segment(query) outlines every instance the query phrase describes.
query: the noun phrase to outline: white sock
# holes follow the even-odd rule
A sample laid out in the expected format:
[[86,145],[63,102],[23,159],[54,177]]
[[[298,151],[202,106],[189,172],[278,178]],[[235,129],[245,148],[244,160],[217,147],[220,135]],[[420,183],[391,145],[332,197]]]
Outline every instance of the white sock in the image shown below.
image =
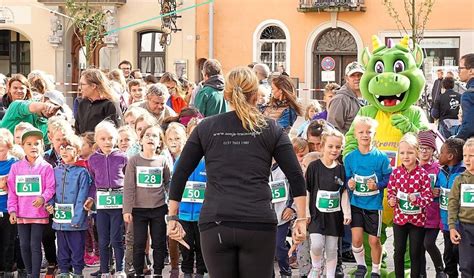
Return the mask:
[[365,254],[364,247],[362,244],[362,246],[357,248],[358,247],[352,246],[352,248],[353,254],[355,258],[357,265],[361,265],[366,266],[365,258]]
[[372,263],[372,273],[375,273],[380,274],[380,264],[376,264]]
[[312,268],[319,269],[317,270],[321,269],[321,256],[317,256],[311,255],[312,267]]
[[337,258],[335,259],[326,260],[326,277],[329,278],[334,278],[335,276],[336,269],[337,263]]

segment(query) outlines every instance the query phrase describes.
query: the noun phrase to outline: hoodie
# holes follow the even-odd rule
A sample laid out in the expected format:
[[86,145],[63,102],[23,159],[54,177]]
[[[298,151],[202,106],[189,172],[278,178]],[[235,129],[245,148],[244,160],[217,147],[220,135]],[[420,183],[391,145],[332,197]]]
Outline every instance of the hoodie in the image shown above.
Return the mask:
[[[474,184],[474,175],[470,172],[466,170],[457,177],[456,178],[449,194],[448,213],[448,224],[450,229],[456,229],[457,220],[462,223],[474,224],[474,207],[466,205],[467,206],[462,205],[462,201],[466,199],[466,197],[472,199],[472,192],[470,195],[467,191],[465,196],[461,196],[461,192],[462,186],[470,185]],[[472,241],[470,244],[472,245]]]
[[76,163],[76,165],[61,164],[54,168],[55,179],[56,183],[55,193],[55,197],[48,202],[50,205],[61,204],[74,204],[73,209],[74,211],[71,223],[58,223],[53,220],[53,229],[60,231],[78,231],[87,230],[87,213],[83,207],[88,195],[92,180],[89,173],[85,167],[81,166],[84,163]]
[[[441,226],[444,231],[449,231],[448,220],[448,214],[447,205],[442,202],[441,198],[447,198],[452,187],[454,182],[455,178],[465,171],[465,167],[463,166],[462,162],[461,162],[453,166],[448,166],[446,165],[441,168],[437,176],[436,183],[435,187],[440,189],[444,191],[444,194],[447,194],[446,197],[440,196],[440,203],[440,208]],[[449,204],[449,197],[448,202]]]
[[355,93],[345,84],[340,89],[336,91],[336,94],[330,102],[329,101],[328,110],[327,121],[332,124],[335,128],[344,134],[348,131],[353,121],[359,110],[362,106],[361,103],[362,101],[358,99]]
[[123,187],[124,183],[124,171],[127,164],[127,155],[117,149],[112,151],[109,155],[105,155],[99,148],[95,153],[91,155],[88,161],[89,165],[89,171],[91,175],[93,180],[89,196],[95,199],[97,189],[119,189]]
[[227,105],[224,96],[223,92],[224,88],[224,77],[221,75],[216,75],[209,77],[203,84],[203,88],[196,94],[194,106],[206,117],[218,114],[227,112]]

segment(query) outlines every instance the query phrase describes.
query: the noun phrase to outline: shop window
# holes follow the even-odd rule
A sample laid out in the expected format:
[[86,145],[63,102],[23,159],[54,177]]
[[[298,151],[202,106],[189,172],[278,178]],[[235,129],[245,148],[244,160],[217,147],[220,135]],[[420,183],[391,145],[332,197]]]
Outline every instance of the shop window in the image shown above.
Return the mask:
[[158,77],[164,73],[166,69],[165,64],[166,62],[165,49],[159,44],[162,33],[155,31],[146,31],[138,34],[138,67],[143,74],[151,74]]

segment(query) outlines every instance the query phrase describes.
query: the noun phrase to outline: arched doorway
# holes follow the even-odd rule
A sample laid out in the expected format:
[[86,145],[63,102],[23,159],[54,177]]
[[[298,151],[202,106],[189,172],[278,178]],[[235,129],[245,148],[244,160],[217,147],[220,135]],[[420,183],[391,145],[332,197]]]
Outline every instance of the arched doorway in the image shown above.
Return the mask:
[[[335,82],[342,85],[344,82],[344,72],[346,65],[353,61],[357,61],[357,44],[353,36],[346,30],[342,28],[331,28],[333,29],[328,29],[319,36],[314,45],[313,54],[313,72],[314,76],[313,83],[313,88],[319,89],[323,89],[326,84],[330,82]],[[334,62],[334,69],[330,70],[335,72],[333,73],[323,73],[324,69],[321,68],[321,62],[328,57],[332,58]],[[319,93],[317,96],[318,99],[322,97]]]
[[20,73],[26,76],[30,73],[31,69],[31,60],[30,41],[24,36],[20,33],[15,31],[6,29],[7,30],[0,30],[0,73],[10,76],[13,74]]

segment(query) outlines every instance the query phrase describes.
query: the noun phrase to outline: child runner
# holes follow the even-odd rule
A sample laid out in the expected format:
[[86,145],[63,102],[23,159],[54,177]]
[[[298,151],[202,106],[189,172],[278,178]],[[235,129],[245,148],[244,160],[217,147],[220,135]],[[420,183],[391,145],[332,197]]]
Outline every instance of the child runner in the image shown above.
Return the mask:
[[305,121],[299,126],[297,132],[297,136],[300,137],[304,134],[306,133],[308,125],[309,125],[313,117],[314,116],[322,111],[322,109],[318,101],[311,101],[306,107],[304,117]]
[[19,160],[23,159],[25,155],[25,154],[21,146],[22,145],[21,138],[22,135],[25,129],[34,128],[32,127],[34,126],[29,123],[25,122],[21,122],[15,127],[14,132],[14,145],[11,151],[12,155],[16,157]]
[[432,202],[432,195],[430,183],[430,179],[427,172],[419,166],[417,161],[418,157],[419,145],[418,141],[415,135],[407,132],[402,138],[399,144],[398,152],[402,165],[395,169],[390,177],[387,196],[389,205],[394,208],[393,230],[394,232],[394,255],[395,273],[396,277],[404,277],[404,255],[406,250],[407,238],[409,238],[409,250],[411,265],[411,277],[419,277],[421,273],[421,259],[424,234],[424,227],[426,220],[426,213],[424,208]]
[[134,103],[140,102],[144,100],[144,98],[146,90],[146,83],[141,80],[137,80],[136,79],[129,81],[127,84],[129,96],[129,101],[128,105],[130,105]]
[[457,138],[449,138],[442,145],[439,156],[439,162],[442,166],[442,167],[438,174],[436,181],[436,186],[439,190],[439,195],[440,213],[442,225],[442,230],[444,241],[444,245],[443,258],[445,266],[444,272],[451,278],[454,277],[458,277],[458,270],[459,258],[458,245],[456,245],[451,242],[448,223],[448,213],[449,193],[457,176],[458,176],[467,169],[463,166],[463,150],[464,140]]
[[140,147],[138,143],[138,139],[137,135],[131,126],[126,125],[121,127],[118,130],[119,135],[119,139],[118,146],[119,150],[126,153],[128,157],[130,157],[139,153],[140,151]]
[[28,275],[33,278],[39,278],[42,258],[41,243],[44,230],[49,221],[49,215],[43,205],[54,196],[55,188],[54,171],[50,164],[45,161],[42,156],[44,147],[43,134],[39,129],[31,128],[24,131],[22,137],[22,146],[25,153],[25,158],[13,164],[8,177],[8,209],[11,224],[17,224],[21,250],[21,254],[27,270]]
[[380,264],[382,253],[382,248],[380,240],[382,225],[382,212],[383,208],[382,203],[384,194],[384,190],[388,183],[389,178],[392,171],[389,159],[386,154],[380,151],[373,145],[373,141],[378,123],[374,119],[367,117],[357,116],[354,121],[354,134],[357,140],[358,148],[347,155],[344,160],[344,166],[350,192],[350,196],[352,219],[351,227],[352,235],[352,249],[357,265],[357,270],[354,277],[363,278],[367,272],[367,266],[365,260],[365,252],[363,244],[364,236],[364,232],[368,234],[368,239],[372,261],[371,277],[380,277]]
[[434,154],[437,150],[436,143],[436,133],[430,130],[425,131],[420,131],[418,134],[418,138],[420,146],[419,151],[419,164],[429,175],[431,182],[431,187],[434,199],[432,203],[425,208],[426,212],[425,233],[423,252],[421,257],[422,261],[421,270],[426,278],[426,263],[425,250],[428,252],[434,265],[438,277],[445,277],[443,271],[444,269],[442,257],[440,251],[436,245],[436,240],[438,236],[441,222],[440,217],[439,189],[435,189],[436,179],[440,169],[439,163],[434,158]]
[[[97,227],[99,240],[100,256],[100,272],[103,278],[110,277],[109,270],[109,257],[110,259],[109,245],[112,246],[115,258],[116,272],[115,277],[125,277],[123,266],[124,253],[123,238],[123,226],[122,207],[123,199],[124,169],[127,163],[127,155],[115,148],[118,140],[118,133],[113,123],[108,121],[101,121],[95,128],[95,138],[99,149],[89,158],[89,163],[90,173],[93,179],[91,193],[96,197],[95,202],[97,210]],[[90,208],[92,204],[91,200],[86,201],[85,207]]]
[[300,137],[296,137],[291,140],[293,147],[299,163],[301,164],[304,156],[309,152],[308,142],[304,139]]
[[167,213],[168,208],[165,202],[165,192],[167,191],[170,179],[170,173],[169,166],[166,159],[159,154],[162,147],[162,132],[160,127],[156,126],[149,126],[144,129],[141,136],[140,143],[143,149],[141,153],[132,157],[126,169],[124,195],[123,219],[127,224],[133,223],[134,236],[133,251],[133,264],[135,271],[135,275],[139,277],[143,275],[146,242],[147,242],[149,228],[151,233],[153,253],[153,263],[154,275],[161,278],[164,265],[166,242],[166,226],[164,217]]
[[337,261],[337,246],[339,237],[343,236],[344,230],[343,225],[348,225],[351,221],[350,205],[347,191],[345,189],[345,168],[336,161],[341,153],[344,137],[339,131],[331,129],[323,132],[321,136],[321,140],[322,158],[311,163],[308,167],[306,174],[307,189],[310,195],[310,207],[311,221],[309,225],[309,229],[311,242],[311,248],[312,268],[309,277],[315,278],[321,276],[321,262],[324,250],[326,257],[326,277],[331,278],[335,277]]
[[0,277],[9,278],[13,278],[13,269],[14,258],[12,255],[14,252],[16,232],[15,226],[10,223],[7,205],[8,193],[7,178],[12,165],[17,161],[9,152],[13,147],[14,141],[13,136],[9,130],[4,128],[0,128],[0,228]]
[[149,113],[146,109],[140,107],[134,106],[130,106],[124,114],[124,120],[125,124],[130,126],[133,128],[137,119],[138,118],[143,115]]
[[60,146],[60,153],[63,163],[54,168],[56,184],[56,193],[54,198],[49,201],[46,207],[49,212],[54,215],[53,222],[53,229],[57,231],[58,256],[57,257],[60,273],[58,277],[63,278],[70,278],[69,269],[73,269],[73,278],[80,278],[85,265],[84,259],[85,241],[87,226],[87,213],[83,207],[88,195],[90,187],[92,181],[88,171],[85,167],[76,165],[78,160],[81,147],[81,141],[79,137],[73,134],[71,134],[65,138],[65,143]]
[[474,190],[474,138],[470,137],[466,142],[463,148],[463,157],[466,170],[457,177],[449,194],[448,213],[448,221],[450,232],[450,237],[453,244],[459,245],[459,264],[462,277],[474,277]]

